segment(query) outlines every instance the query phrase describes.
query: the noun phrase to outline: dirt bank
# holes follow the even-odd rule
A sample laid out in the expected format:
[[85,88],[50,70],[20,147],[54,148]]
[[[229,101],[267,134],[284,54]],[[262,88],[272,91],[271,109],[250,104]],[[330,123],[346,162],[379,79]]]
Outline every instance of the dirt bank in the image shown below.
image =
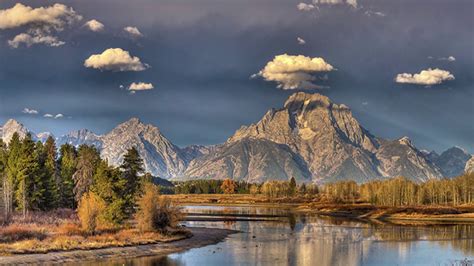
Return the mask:
[[33,254],[5,256],[0,256],[0,265],[25,264],[59,264],[83,261],[97,261],[111,259],[119,259],[140,257],[149,256],[157,256],[170,254],[217,243],[223,240],[229,235],[237,232],[237,231],[222,229],[194,228],[189,228],[194,236],[183,240],[171,242],[148,245],[143,245],[128,247],[107,248],[92,250],[83,250],[60,252],[52,252],[44,254]]

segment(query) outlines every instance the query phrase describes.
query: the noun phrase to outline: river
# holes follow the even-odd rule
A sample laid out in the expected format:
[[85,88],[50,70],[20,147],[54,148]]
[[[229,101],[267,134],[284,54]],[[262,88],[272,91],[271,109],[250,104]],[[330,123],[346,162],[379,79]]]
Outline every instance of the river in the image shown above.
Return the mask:
[[186,206],[185,211],[189,213],[185,226],[192,227],[224,228],[238,230],[242,232],[229,236],[224,242],[162,257],[152,257],[102,262],[101,265],[204,265],[208,266],[253,265],[397,265],[474,265],[474,224],[438,224],[400,225],[384,222],[372,222],[352,219],[334,218],[295,213],[292,209],[277,207],[259,207],[251,206],[241,207],[205,206]]

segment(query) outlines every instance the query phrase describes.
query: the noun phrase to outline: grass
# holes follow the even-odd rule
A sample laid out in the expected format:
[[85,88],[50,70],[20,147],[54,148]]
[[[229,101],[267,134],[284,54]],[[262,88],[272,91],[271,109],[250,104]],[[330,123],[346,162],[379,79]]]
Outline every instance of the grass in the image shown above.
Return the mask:
[[63,211],[58,212],[40,213],[32,213],[25,219],[18,215],[14,215],[12,224],[0,228],[0,255],[26,254],[37,253],[45,253],[54,251],[87,250],[111,247],[119,247],[148,244],[173,241],[183,239],[190,236],[190,232],[181,228],[171,229],[166,232],[141,232],[136,229],[124,227],[120,228],[107,227],[99,228],[98,232],[93,235],[88,234],[82,230],[77,219],[73,211]]

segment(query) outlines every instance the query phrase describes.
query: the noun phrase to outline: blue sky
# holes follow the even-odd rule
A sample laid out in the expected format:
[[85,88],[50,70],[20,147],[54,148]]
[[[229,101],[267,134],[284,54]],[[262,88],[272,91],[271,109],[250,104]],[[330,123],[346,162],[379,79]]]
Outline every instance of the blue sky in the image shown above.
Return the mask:
[[[410,137],[418,147],[440,151],[457,144],[474,154],[474,27],[473,23],[474,1],[447,1],[437,0],[403,1],[360,1],[331,0],[332,4],[306,1],[258,0],[155,0],[8,1],[0,1],[0,124],[13,117],[35,132],[50,131],[57,135],[76,129],[87,128],[101,134],[131,117],[139,117],[142,121],[154,124],[177,145],[222,143],[242,125],[258,121],[268,109],[281,107],[288,96],[311,83],[318,87],[306,91],[322,93],[336,102],[348,105],[362,125],[375,135],[386,138]],[[271,72],[267,64],[282,54],[308,59],[319,58],[334,68],[330,71],[319,71],[315,65],[311,70]],[[93,55],[99,55],[110,48],[119,48],[131,56],[127,59],[139,58],[139,64],[108,65],[104,61],[85,67],[85,61]],[[65,5],[62,16],[37,19],[38,11],[52,15],[53,9],[43,10],[57,3]],[[95,18],[104,27],[95,31],[83,24]],[[32,9],[16,9],[14,21],[4,18],[19,3]],[[133,34],[124,30],[127,26],[136,27],[142,35]],[[131,93],[129,86],[136,82],[136,88],[154,88]],[[297,83],[295,88],[285,88],[289,78]],[[402,73],[422,75],[396,79]],[[25,108],[36,110],[38,114],[23,113]],[[56,119],[43,116],[47,114],[64,116]],[[293,73],[310,75],[306,79]],[[301,2],[306,4],[305,8],[297,8]],[[430,70],[437,69],[444,72],[435,73]]]

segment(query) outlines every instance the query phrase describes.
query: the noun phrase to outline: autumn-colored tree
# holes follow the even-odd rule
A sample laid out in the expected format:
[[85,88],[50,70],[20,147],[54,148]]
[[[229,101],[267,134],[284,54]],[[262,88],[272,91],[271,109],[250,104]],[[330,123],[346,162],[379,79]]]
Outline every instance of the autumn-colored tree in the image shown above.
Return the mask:
[[78,216],[81,223],[82,229],[86,232],[90,234],[95,234],[96,230],[102,219],[102,216],[106,208],[106,204],[104,200],[95,194],[91,192],[85,192],[82,196],[79,202],[78,211]]
[[234,181],[228,178],[224,180],[221,186],[222,191],[226,194],[231,194],[235,193],[235,192],[237,185]]

